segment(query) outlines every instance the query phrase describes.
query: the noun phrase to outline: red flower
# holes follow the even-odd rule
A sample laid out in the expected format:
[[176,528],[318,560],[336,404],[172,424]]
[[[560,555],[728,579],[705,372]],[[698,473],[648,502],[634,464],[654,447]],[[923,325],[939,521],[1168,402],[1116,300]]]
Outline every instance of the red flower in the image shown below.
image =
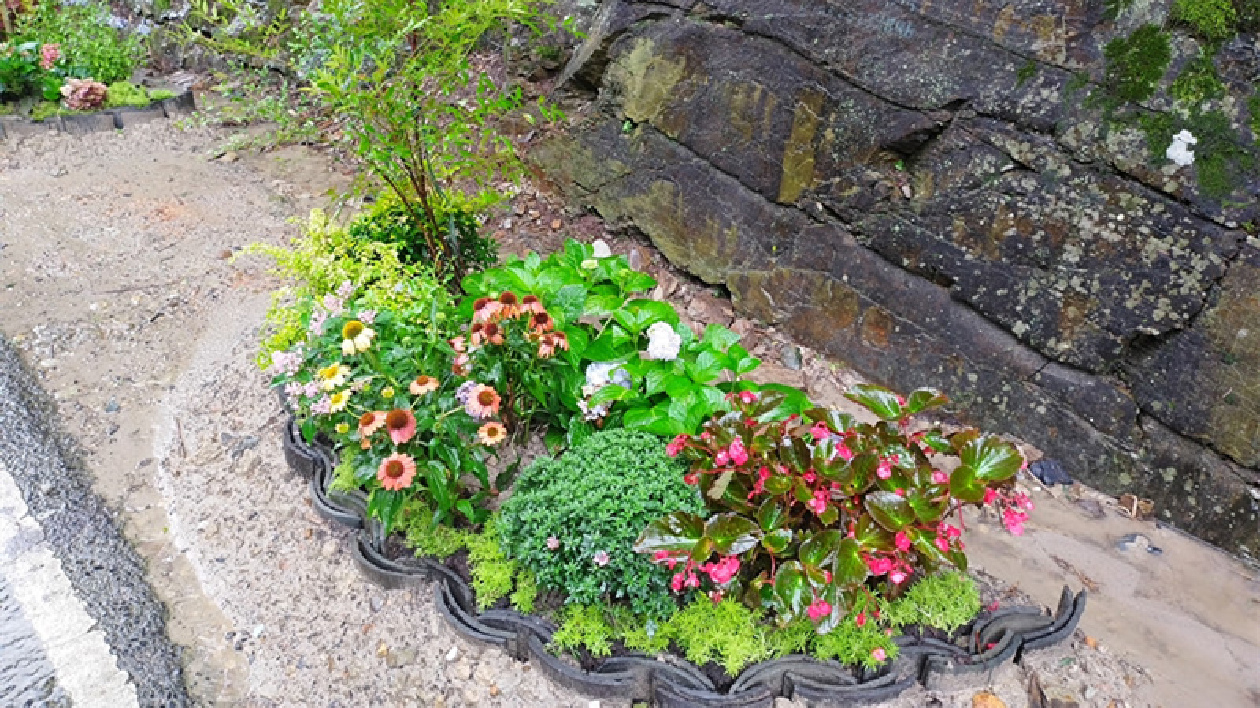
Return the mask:
[[688,441],[688,435],[678,435],[667,445],[666,452],[669,457],[676,457],[682,450]]
[[816,598],[807,609],[807,613],[812,621],[817,622],[829,615],[832,611],[832,607],[828,602]]
[[823,490],[816,490],[813,496],[806,504],[815,514],[820,515],[826,511],[828,493]]
[[830,435],[830,431],[824,422],[819,421],[814,424],[809,431],[815,440],[819,441],[829,436]]
[[856,626],[860,628],[866,624],[867,618],[865,612],[861,612],[856,615],[855,620]]
[[910,548],[912,544],[907,534],[903,531],[898,531],[895,537],[895,544],[897,549],[902,552],[907,552]]
[[740,567],[740,562],[736,556],[727,556],[718,563],[707,563],[700,568],[703,572],[707,572],[714,583],[719,585],[723,585],[727,583],[737,574]]
[[842,444],[836,449],[836,454],[847,462],[853,460],[854,454],[846,445]]

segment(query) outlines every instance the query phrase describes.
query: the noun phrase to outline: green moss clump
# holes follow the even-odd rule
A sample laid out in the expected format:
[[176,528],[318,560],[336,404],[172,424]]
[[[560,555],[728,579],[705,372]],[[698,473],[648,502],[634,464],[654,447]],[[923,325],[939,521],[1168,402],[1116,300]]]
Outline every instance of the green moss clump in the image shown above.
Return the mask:
[[1260,91],[1248,98],[1247,106],[1250,116],[1249,125],[1251,129],[1253,143],[1260,140]]
[[1203,38],[1213,42],[1225,40],[1235,34],[1238,22],[1238,14],[1231,0],[1175,0],[1171,14],[1173,19],[1187,25]]
[[166,89],[152,89],[148,91],[149,97],[152,101],[160,101],[173,98],[177,95],[174,91]]
[[918,625],[934,627],[951,633],[976,617],[981,608],[980,593],[973,580],[963,572],[956,570],[925,576],[899,598],[887,604],[884,611],[886,622],[895,627]]
[[145,88],[126,81],[119,81],[108,85],[107,90],[105,108],[133,107],[148,107],[152,102],[148,93]]
[[834,659],[848,665],[860,664],[872,669],[877,668],[882,662],[875,658],[877,650],[882,649],[887,660],[895,659],[898,652],[898,647],[879,624],[870,620],[860,627],[854,621],[843,621],[830,632],[824,635],[818,635],[813,642],[813,656],[824,659]]
[[529,614],[533,612],[538,592],[538,587],[536,579],[533,573],[526,570],[519,570],[516,579],[516,589],[510,594],[509,599],[514,607],[522,613]]
[[559,630],[553,634],[551,641],[553,647],[572,652],[583,647],[594,656],[599,657],[611,655],[611,643],[615,636],[614,629],[606,618],[604,608],[599,605],[570,605],[563,609]]
[[1207,100],[1219,98],[1225,95],[1226,88],[1219,78],[1212,57],[1204,53],[1189,62],[1168,89],[1169,95],[1186,106],[1197,106]]
[[[1245,180],[1256,164],[1256,151],[1254,140],[1245,142],[1232,125],[1229,116],[1220,110],[1202,111],[1196,107],[1183,119],[1167,114],[1148,114],[1139,118],[1139,125],[1145,134],[1147,145],[1155,162],[1162,162],[1174,135],[1184,129],[1189,131],[1199,140],[1194,147],[1197,185],[1203,195],[1216,200],[1224,199]],[[1251,103],[1253,122],[1256,113]]]
[[62,107],[59,102],[51,101],[44,101],[38,103],[32,107],[30,114],[31,121],[42,121],[59,115],[72,113],[71,111]]
[[703,665],[711,661],[719,662],[729,675],[735,675],[746,666],[765,657],[767,653],[758,615],[736,599],[726,597],[717,603],[701,596],[669,619],[665,628],[669,636],[679,645],[687,659],[698,665]]
[[1016,86],[1021,87],[1029,80],[1036,76],[1038,69],[1037,63],[1033,60],[1028,60],[1026,63],[1020,66],[1016,73],[1016,77],[1017,81]]
[[1165,74],[1171,59],[1171,51],[1168,35],[1156,25],[1143,25],[1127,37],[1113,39],[1104,48],[1106,63],[1104,83],[1106,90],[1105,105],[1113,109],[1124,103],[1139,103],[1153,96],[1159,82]]

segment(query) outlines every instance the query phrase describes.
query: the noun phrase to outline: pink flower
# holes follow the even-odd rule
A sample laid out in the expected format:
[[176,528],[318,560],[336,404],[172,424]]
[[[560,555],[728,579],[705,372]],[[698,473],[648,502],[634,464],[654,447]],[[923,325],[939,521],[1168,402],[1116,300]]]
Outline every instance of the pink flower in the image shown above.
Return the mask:
[[396,453],[382,460],[378,470],[377,477],[383,489],[393,491],[405,489],[412,484],[416,471],[415,461],[408,455]]
[[679,435],[667,444],[666,452],[668,457],[676,457],[682,450],[688,441],[688,435]]
[[416,420],[412,411],[405,409],[394,409],[385,414],[384,422],[388,433],[395,445],[400,445],[409,441],[416,434]]
[[877,477],[884,480],[888,479],[892,476],[891,463],[888,459],[881,459],[877,468],[876,473]]
[[961,537],[962,532],[959,528],[943,522],[940,527],[940,533],[950,539]]
[[861,612],[856,615],[855,619],[855,623],[858,628],[862,627],[867,623],[867,618],[865,612]]
[[498,413],[501,399],[495,389],[486,385],[479,385],[471,391],[465,406],[466,412],[472,417],[479,419],[486,419]]
[[982,503],[985,505],[989,505],[996,499],[998,495],[996,491],[991,488],[987,488],[985,492]]
[[905,490],[899,487],[894,490],[894,492],[897,496],[904,497],[905,495]]
[[889,575],[889,579],[893,584],[898,585],[902,584],[908,577],[904,571],[899,569],[892,571]]
[[881,647],[875,648],[872,652],[872,657],[877,661],[881,662],[887,660],[887,654],[885,650]]
[[728,465],[730,461],[729,455],[726,450],[720,450],[714,458],[714,462],[716,466],[721,467]]
[[378,312],[370,309],[361,311],[358,316],[358,320],[366,324],[373,324]]
[[50,71],[56,62],[61,57],[60,44],[43,44],[40,51],[41,53],[40,67],[46,71]]
[[685,586],[693,589],[699,587],[699,579],[695,573],[689,573],[686,581]]
[[893,561],[889,558],[866,556],[865,561],[872,574],[878,576],[887,574],[893,567]]
[[679,592],[684,588],[685,576],[683,572],[679,572],[674,575],[671,581],[671,589],[675,592]]
[[806,504],[815,514],[820,515],[826,511],[828,494],[825,490],[816,490],[813,497]]
[[610,555],[605,551],[601,550],[593,553],[593,562],[602,567],[608,565],[611,559]]
[[854,454],[846,445],[842,444],[836,449],[836,454],[841,458],[847,462],[853,460]]
[[939,485],[943,485],[949,483],[949,476],[942,471],[938,470],[934,470],[931,476],[931,483]]
[[816,598],[807,609],[807,613],[812,621],[817,622],[831,614],[832,608],[828,602]]
[[811,484],[816,481],[817,477],[814,471],[810,470],[803,474],[802,478],[806,483]]
[[750,391],[743,391],[739,393],[739,398],[743,404],[750,404],[756,401],[756,394]]
[[684,475],[683,479],[685,483],[690,485],[694,485],[698,483],[699,476],[699,472],[690,472]]
[[701,567],[702,571],[707,572],[714,583],[719,585],[723,585],[729,582],[737,574],[740,567],[740,560],[735,556],[727,556],[717,563],[708,563]]
[[748,462],[748,455],[741,438],[735,438],[729,447],[729,455],[736,465],[742,465]]
[[809,431],[815,440],[819,441],[829,436],[830,435],[830,431],[824,422],[819,421],[814,424]]
[[553,535],[548,537],[546,544],[548,549],[553,551],[558,549],[560,545],[560,540]]
[[934,541],[938,549],[943,553],[948,553],[949,549],[949,544],[948,539],[942,536],[937,536]]
[[906,552],[910,549],[912,544],[907,534],[903,531],[898,531],[895,536],[895,544],[897,549],[902,552]]

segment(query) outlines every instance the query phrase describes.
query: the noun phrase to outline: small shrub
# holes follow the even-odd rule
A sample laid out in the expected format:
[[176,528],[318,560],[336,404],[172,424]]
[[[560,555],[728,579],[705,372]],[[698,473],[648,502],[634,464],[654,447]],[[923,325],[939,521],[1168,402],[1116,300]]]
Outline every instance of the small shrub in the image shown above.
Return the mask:
[[516,562],[506,558],[500,546],[495,517],[491,517],[486,523],[482,533],[466,536],[466,544],[469,551],[469,561],[473,581],[472,586],[476,596],[479,609],[485,610],[512,591],[517,568]]
[[600,604],[584,605],[577,604],[566,607],[562,612],[559,630],[552,635],[551,644],[558,649],[570,651],[584,648],[596,657],[604,657],[611,654],[611,643],[615,637],[614,630],[605,617],[605,610]]
[[532,464],[517,480],[514,494],[502,507],[499,525],[505,552],[534,573],[540,586],[565,590],[571,603],[590,606],[605,597],[625,600],[633,612],[655,616],[668,615],[676,606],[668,590],[669,574],[632,551],[633,542],[647,522],[673,510],[699,511],[702,507],[694,489],[682,482],[683,467],[665,456],[663,442],[655,436],[636,431],[615,430],[596,433],[558,459],[541,459]]
[[428,244],[436,240],[447,242],[458,241],[458,252],[466,270],[479,271],[494,264],[497,259],[497,242],[481,235],[476,215],[480,209],[460,193],[456,192],[436,206],[436,219],[441,227],[437,233],[431,233],[430,227],[419,219],[390,191],[381,194],[371,209],[354,220],[348,227],[349,234],[354,238],[396,245],[399,258],[407,264],[429,263],[445,254],[432,252]]
[[1175,0],[1172,7],[1171,15],[1173,19],[1189,26],[1204,39],[1214,42],[1218,42],[1229,38],[1235,33],[1238,21],[1238,14],[1231,0]]

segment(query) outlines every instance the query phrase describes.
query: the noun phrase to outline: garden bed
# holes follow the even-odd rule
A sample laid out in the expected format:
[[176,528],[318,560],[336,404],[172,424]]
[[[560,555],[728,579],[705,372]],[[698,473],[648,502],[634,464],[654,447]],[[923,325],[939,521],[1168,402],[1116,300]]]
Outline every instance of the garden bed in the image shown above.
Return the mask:
[[1074,595],[1065,587],[1054,615],[1029,606],[1009,606],[993,612],[987,609],[951,637],[903,635],[895,638],[901,654],[876,672],[803,656],[792,656],[760,662],[729,678],[716,664],[699,667],[678,656],[653,657],[620,648],[613,656],[597,660],[588,655],[581,661],[551,652],[548,645],[557,628],[549,620],[500,607],[478,612],[465,555],[443,559],[417,558],[396,537],[384,538],[379,523],[366,514],[366,497],[329,491],[335,456],[328,446],[303,443],[295,421],[290,418],[284,438],[285,457],[294,473],[309,482],[313,506],[326,518],[359,531],[353,559],[365,576],[383,587],[393,589],[432,581],[435,603],[444,620],[465,638],[501,647],[517,660],[527,661],[564,686],[595,697],[648,701],[657,706],[774,706],[774,697],[852,703],[887,700],[918,683],[930,689],[955,688],[967,683],[983,684],[983,677],[1004,665],[1019,661],[1023,652],[1049,647],[1070,638],[1086,608],[1086,591]]
[[94,132],[107,132],[156,120],[191,114],[196,108],[193,92],[187,90],[172,97],[154,101],[147,106],[137,106],[103,109],[96,111],[79,111],[59,113],[40,120],[18,115],[0,115],[0,140],[17,138],[25,135],[63,132],[76,135]]

